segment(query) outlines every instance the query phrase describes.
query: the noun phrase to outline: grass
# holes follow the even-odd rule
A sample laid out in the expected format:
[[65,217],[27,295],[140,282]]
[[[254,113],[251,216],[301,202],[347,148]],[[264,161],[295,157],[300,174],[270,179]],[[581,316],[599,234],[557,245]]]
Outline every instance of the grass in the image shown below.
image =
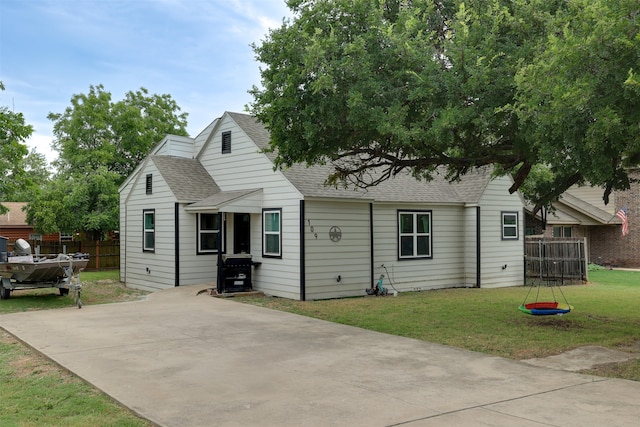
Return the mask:
[[[115,302],[119,302],[136,299],[146,293],[124,287],[119,281],[119,270],[108,270],[92,272],[82,272],[80,276],[82,283],[81,300],[84,305],[91,305]],[[61,296],[58,288],[43,288],[30,290],[16,290],[12,292],[10,298],[0,302],[0,314],[24,311],[28,311],[60,308],[74,306],[75,302],[71,293],[67,296]]]
[[[517,308],[524,300],[528,290],[523,288],[477,289],[454,289],[401,293],[396,297],[369,297],[302,302],[270,297],[249,297],[241,299],[248,303],[382,332],[453,346],[518,360],[553,355],[586,345],[595,345],[630,351],[640,351],[640,310],[636,307],[640,299],[640,272],[598,270],[590,272],[590,284],[563,286],[562,293],[574,308],[571,313],[561,316],[532,316],[521,313]],[[608,375],[635,380],[640,380],[640,363],[630,363],[625,366],[611,366]],[[548,288],[540,289],[539,302],[553,298]],[[527,302],[534,302],[537,288],[533,288]],[[556,299],[563,303],[565,298],[556,289]],[[605,370],[600,370],[597,375],[605,375]]]
[[[66,426],[70,427],[99,426],[149,426],[154,425],[136,416],[127,408],[123,407],[106,395],[24,345],[0,328],[0,426]],[[145,293],[125,288],[118,282],[118,270],[105,272],[88,272],[80,274],[83,282],[82,299],[84,305],[124,301],[139,298]],[[57,288],[48,289],[13,291],[9,300],[0,300],[0,314],[75,306],[72,296],[60,296]]]

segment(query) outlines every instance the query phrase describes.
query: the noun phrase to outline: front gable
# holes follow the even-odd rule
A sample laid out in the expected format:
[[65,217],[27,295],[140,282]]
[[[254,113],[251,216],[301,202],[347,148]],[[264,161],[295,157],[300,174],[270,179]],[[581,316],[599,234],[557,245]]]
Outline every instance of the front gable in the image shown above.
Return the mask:
[[268,143],[268,135],[262,126],[257,123],[256,119],[248,115],[226,112],[221,118],[217,120],[196,158],[211,175],[222,191],[231,191],[264,188],[267,203],[271,189],[280,193],[284,192],[288,194],[287,198],[301,199],[303,196],[280,170],[274,170],[274,165],[266,153],[261,151]]

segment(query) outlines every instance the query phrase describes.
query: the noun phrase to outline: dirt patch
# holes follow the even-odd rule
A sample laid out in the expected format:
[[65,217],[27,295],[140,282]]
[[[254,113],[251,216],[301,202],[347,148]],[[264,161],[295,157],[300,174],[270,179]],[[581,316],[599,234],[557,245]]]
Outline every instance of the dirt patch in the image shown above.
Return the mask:
[[557,355],[541,358],[537,358],[522,360],[522,362],[532,365],[537,366],[554,369],[576,372],[592,369],[597,366],[607,364],[622,363],[637,359],[640,359],[640,352],[632,352],[619,350],[615,350],[598,346],[583,346]]
[[63,373],[62,369],[56,365],[24,345],[12,335],[3,330],[0,330],[0,342],[7,345],[14,347],[16,354],[8,361],[8,365],[14,377],[21,378],[26,378],[36,375],[56,373]]

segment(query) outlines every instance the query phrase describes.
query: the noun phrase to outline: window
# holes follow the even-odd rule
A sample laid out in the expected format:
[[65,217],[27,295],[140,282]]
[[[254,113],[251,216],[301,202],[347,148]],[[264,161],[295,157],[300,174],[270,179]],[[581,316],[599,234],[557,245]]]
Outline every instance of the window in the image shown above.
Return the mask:
[[152,194],[152,174],[147,174],[146,177],[146,194]]
[[554,226],[553,229],[553,237],[572,237],[572,227],[570,226]]
[[155,250],[155,210],[144,210],[143,213],[143,251],[154,252]]
[[222,133],[222,154],[232,153],[231,152],[231,133],[232,132],[228,131]]
[[424,258],[432,258],[432,252],[431,217],[431,211],[398,211],[399,259]]
[[218,241],[221,229],[220,224],[220,217],[218,214],[208,213],[202,213],[198,215],[198,248],[197,252],[200,254],[205,253],[218,253]]
[[263,256],[268,257],[281,257],[281,243],[282,239],[281,232],[281,209],[275,210],[263,210]]
[[502,212],[502,240],[518,240],[518,212]]

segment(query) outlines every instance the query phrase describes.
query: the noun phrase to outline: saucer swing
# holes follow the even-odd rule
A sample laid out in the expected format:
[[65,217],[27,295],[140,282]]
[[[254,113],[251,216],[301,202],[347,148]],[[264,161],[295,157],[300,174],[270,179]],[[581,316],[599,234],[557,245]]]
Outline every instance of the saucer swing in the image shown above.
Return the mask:
[[[519,306],[519,310],[524,313],[537,316],[544,315],[561,315],[569,313],[574,308],[568,302],[560,286],[549,286],[553,297],[553,301],[538,301],[540,290],[540,283],[536,286],[536,297],[534,302],[527,303],[527,301],[531,292],[534,287],[532,285],[529,289],[522,304]],[[564,301],[564,303],[557,301],[556,294],[552,288],[557,287]]]

